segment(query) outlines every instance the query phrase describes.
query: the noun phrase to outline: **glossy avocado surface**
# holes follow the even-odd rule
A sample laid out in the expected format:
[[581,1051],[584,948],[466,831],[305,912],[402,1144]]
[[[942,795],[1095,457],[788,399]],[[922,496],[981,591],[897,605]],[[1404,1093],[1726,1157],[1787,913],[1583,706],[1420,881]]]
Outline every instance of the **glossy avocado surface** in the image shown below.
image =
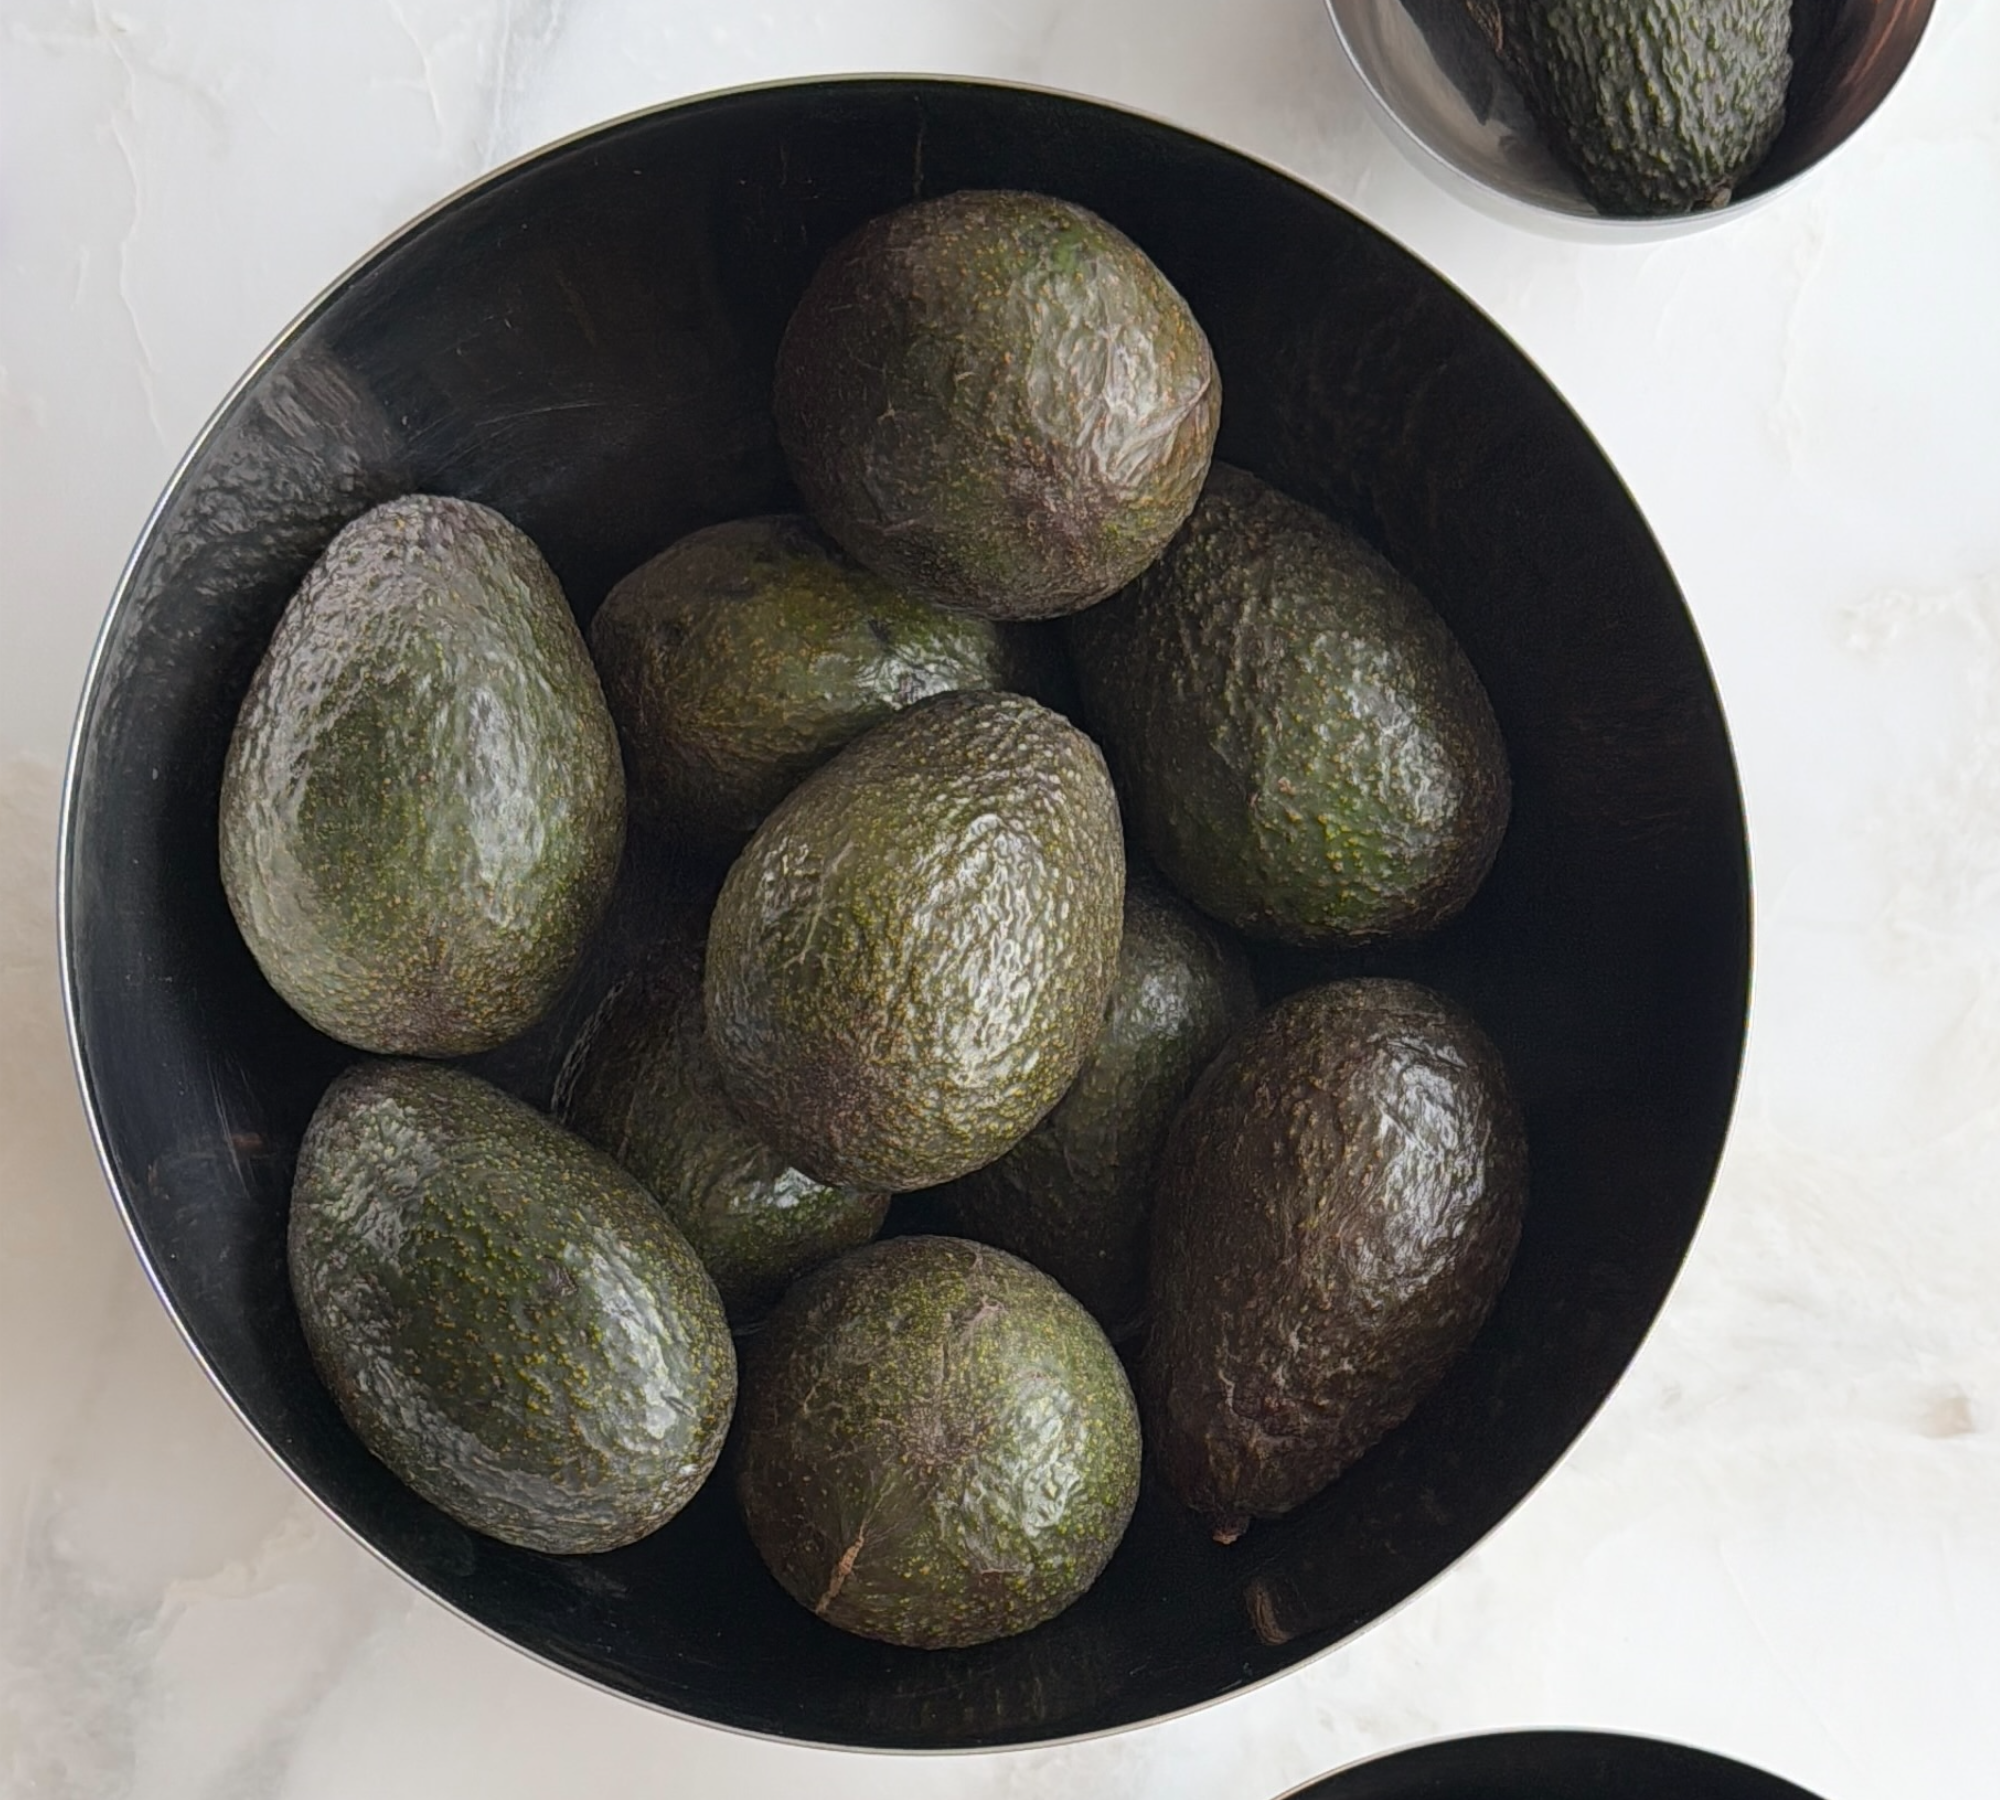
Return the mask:
[[1447,626],[1414,586],[1354,532],[1244,471],[1218,463],[1191,521],[1158,562],[1118,597],[1064,622],[1089,726],[1104,742],[1138,838],[1174,887],[1204,910],[1250,935],[1308,947],[1415,937],[1444,923],[1470,900],[1496,857],[1510,811],[1508,754],[1483,684]]
[[907,597],[851,560],[801,515],[777,513],[710,526],[683,538],[616,583],[591,622],[590,643],[630,764],[633,808],[658,831],[706,847],[736,847],[799,780],[862,731],[917,700],[951,690],[1011,687],[1022,655],[1001,625]]
[[609,902],[624,840],[624,780],[617,739],[594,668],[557,580],[533,543],[492,508],[448,497],[413,494],[372,508],[338,531],[286,607],[240,708],[222,779],[218,831],[223,885],[237,924],[268,981],[315,1028],[355,1048],[398,1055],[452,1056],[495,1047],[525,1030],[552,1005]]
[[826,1182],[897,1193],[942,1183],[1000,1156],[1061,1099],[1097,1038],[1118,963],[1125,870],[1117,800],[1097,746],[1064,719],[1023,695],[953,694],[915,705],[863,735],[794,790],[761,826],[726,877],[710,923],[703,984],[710,1039],[729,1096],[746,1121],[794,1166]]
[[732,1325],[743,1327],[760,1319],[798,1274],[874,1237],[888,1209],[888,1194],[825,1185],[793,1168],[746,1126],[728,1101],[707,1042],[701,995],[701,944],[692,936],[668,943],[616,990],[581,1034],[561,1082],[559,1110],[570,1126],[636,1176],[681,1229],[716,1283]]
[[611,1160],[531,1108],[461,1071],[422,1062],[362,1062],[336,1078],[316,1110],[301,1147],[287,1228],[290,1283],[315,1366],[362,1443],[410,1487],[461,1523],[513,1545],[564,1554],[614,1549],[656,1531],[695,1494],[719,1457],[736,1396],[736,1360],[717,1291],[693,1251],[647,1192]]
[[1333,982],[1295,993],[1236,1036],[1204,1074],[1175,1122],[1160,1166],[1153,1219],[1149,1328],[1140,1380],[1149,1447],[1168,1486],[1229,1543],[1256,1517],[1279,1517],[1313,1497],[1407,1417],[1477,1334],[1506,1279],[1520,1235],[1528,1187],[1524,1131],[1497,1051],[1469,1014],[1413,981],[1373,978]]
[[1219,426],[1220,382],[1209,343],[1185,302],[1139,246],[1086,207],[1042,194],[970,189],[912,203],[869,221],[825,256],[789,321],[778,355],[773,411],[788,465],[813,517],[859,560],[914,596],[996,618],[1035,619],[1069,613],[1110,593],[1144,569],[1184,520],[1200,489]]
[[1216,927],[1153,881],[1128,883],[1118,971],[1097,1043],[1061,1103],[1005,1156],[942,1190],[961,1232],[1013,1252],[1050,1274],[1087,1307],[1115,1342],[1136,1331],[1144,1311],[1146,1239],[1155,1165],[1175,1112],[1202,1068],[1256,1008],[1255,990],[1242,951]]
[[913,1649],[963,1648],[1026,1631],[1059,1613],[1092,1584],[1121,1539],[1137,1499],[1141,1457],[1138,1418],[1123,1367],[1091,1317],[1050,1278],[1006,1252],[948,1237],[911,1236],[867,1246],[803,1279],[749,1348],[735,1486],[753,1540],[770,1571],[795,1599],[840,1629]]

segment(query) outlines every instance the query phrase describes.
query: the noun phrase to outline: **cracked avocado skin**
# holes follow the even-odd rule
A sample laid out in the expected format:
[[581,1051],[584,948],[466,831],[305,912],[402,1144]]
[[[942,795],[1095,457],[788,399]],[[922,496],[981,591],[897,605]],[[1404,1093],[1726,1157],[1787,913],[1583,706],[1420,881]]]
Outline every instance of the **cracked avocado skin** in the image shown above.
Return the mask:
[[229,745],[219,810],[220,869],[230,907],[259,966],[278,993],[317,1030],[355,1047],[384,1054],[454,1056],[497,1046],[524,1031],[552,1005],[610,900],[624,837],[624,781],[616,735],[590,658],[554,575],[531,541],[493,510],[463,500],[415,495],[377,506],[339,531],[288,605],[247,692]]
[[864,1247],[798,1283],[748,1350],[735,1474],[738,1496],[756,1549],[786,1591],[829,1623],[859,1635],[915,1648],[961,1648],[1026,1631],[1056,1615],[1088,1589],[1116,1549],[1136,1505],[1141,1457],[1138,1416],[1122,1365],[1091,1317],[1050,1278],[1007,1253],[950,1237],[903,1237]]
[[848,558],[800,515],[768,515],[708,527],[680,540],[616,584],[590,624],[590,642],[630,763],[632,812],[669,834],[734,848],[805,775],[858,734],[916,700],[947,691],[1014,686],[1016,651],[1004,628],[987,619],[943,611],[901,594]]
[[1277,1517],[1308,1501],[1410,1414],[1477,1334],[1506,1279],[1520,1231],[1528,1178],[1524,1133],[1496,1050],[1469,1015],[1429,990],[1406,981],[1361,978],[1302,990],[1241,1032],[1203,1074],[1175,1122],[1159,1167],[1149,1277],[1151,1323],[1139,1379],[1149,1447],[1170,1490],[1209,1521],[1219,1541],[1232,1542],[1254,1517]]
[[1353,533],[1246,473],[1218,463],[1193,518],[1159,562],[1120,596],[1064,623],[1089,725],[1103,742],[1141,844],[1174,887],[1203,910],[1248,934],[1307,947],[1417,936],[1459,912],[1487,875],[1505,830],[1511,794],[1506,752],[1485,690],[1445,623],[1410,583]]
[[710,1040],[728,1095],[748,1124],[793,1166],[827,1183],[893,1193],[940,1184],[1000,1156],[1058,1102],[1096,1040],[1117,967],[1125,871],[1117,800],[1097,746],[1060,716],[1018,694],[947,694],[903,711],[851,743],[775,808],[728,872],[710,922],[703,983]]
[[968,190],[904,206],[867,223],[825,256],[788,324],[778,355],[773,405],[781,444],[808,511],[850,554],[904,591],[944,606],[1011,620],[1053,617],[1094,603],[1143,570],[1183,522],[1199,493],[1220,419],[1220,385],[1209,344],[1183,300],[1139,247],[1095,214],[1064,200],[1008,190]]
[[1143,1313],[1145,1246],[1155,1164],[1175,1112],[1200,1071],[1256,1009],[1255,988],[1240,950],[1185,904],[1152,883],[1128,883],[1118,971],[1100,1037],[1062,1102],[1005,1156],[944,1189],[963,1234],[1016,1253],[1054,1277],[1092,1313],[1114,1341],[1133,1333]]
[[459,1070],[415,1062],[364,1062],[336,1078],[319,1104],[302,1144],[291,1200],[287,1251],[293,1293],[314,1363],[361,1442],[410,1487],[464,1525],[514,1545],[556,1553],[595,1552],[632,1542],[666,1523],[698,1489],[718,1459],[737,1395],[735,1354],[716,1289],[691,1248],[647,1192],[606,1156],[525,1105]]
[[1513,77],[1553,148],[1600,211],[1615,216],[1669,216],[1721,205],[1765,157],[1783,125],[1790,72],[1791,0],[1467,0],[1468,8]]
[[683,1232],[715,1281],[732,1324],[741,1327],[760,1318],[799,1274],[871,1239],[883,1224],[890,1196],[822,1184],[788,1165],[744,1124],[729,1103],[707,1044],[701,994],[701,952],[697,943],[675,943],[614,992],[580,1038],[561,1084],[559,1109],[570,1127],[611,1155],[645,1185]]

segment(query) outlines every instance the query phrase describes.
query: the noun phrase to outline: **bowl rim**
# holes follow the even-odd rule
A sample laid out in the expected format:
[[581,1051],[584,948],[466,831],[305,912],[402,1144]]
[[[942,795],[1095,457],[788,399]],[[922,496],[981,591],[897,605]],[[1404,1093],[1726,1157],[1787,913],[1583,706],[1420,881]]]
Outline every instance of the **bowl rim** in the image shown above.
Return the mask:
[[[988,76],[897,71],[839,71],[736,83],[630,109],[549,139],[473,176],[403,221],[328,280],[261,350],[219,400],[169,473],[148,512],[116,580],[86,666],[62,770],[56,865],[57,950],[66,1039],[97,1162],[148,1286],[201,1371],[255,1443],[339,1531],[421,1597],[487,1637],[571,1680],[668,1718],[755,1742],[855,1755],[926,1758],[1024,1754],[1121,1736],[1181,1720],[1261,1690],[1352,1644],[1429,1592],[1506,1523],[1569,1461],[1655,1331],[1684,1275],[1734,1129],[1753,1006],[1755,930],[1749,835],[1738,760],[1713,667],[1670,559],[1621,471],[1553,378],[1456,282],[1382,225],[1294,170],[1163,115],[1075,90]],[[683,1710],[571,1666],[490,1624],[421,1582],[326,1501],[258,1427],[231,1393],[167,1293],[118,1178],[82,1034],[73,895],[83,762],[111,640],[157,529],[191,471],[242,400],[303,332],[348,288],[443,216],[542,160],[647,120],[757,93],[897,84],[918,88],[963,87],[1012,92],[1082,105],[1172,132],[1283,180],[1351,217],[1419,266],[1501,339],[1545,387],[1604,465],[1689,614],[1691,648],[1718,702],[1717,719],[1735,798],[1743,877],[1744,1026],[1735,1043],[1726,1111],[1693,1229],[1677,1258],[1666,1292],[1613,1381],[1591,1406],[1567,1444],[1474,1542],[1395,1602],[1354,1630],[1278,1669],[1176,1708],[1116,1724],[999,1745],[866,1745],[770,1732]]]
[[1310,1778],[1277,1796],[1275,1800],[1304,1800],[1326,1784],[1379,1764],[1387,1764],[1428,1750],[1500,1741],[1519,1742],[1532,1739],[1572,1741],[1581,1743],[1639,1745],[1681,1751],[1726,1768],[1758,1777],[1787,1789],[1794,1800],[1818,1800],[1815,1795],[1767,1769],[1702,1744],[1607,1726],[1531,1725],[1454,1733],[1422,1739],[1384,1751],[1372,1752]]
[[1369,98],[1371,111],[1398,147],[1440,187],[1491,219],[1573,241],[1649,245],[1699,234],[1756,211],[1813,176],[1871,126],[1900,87],[1928,38],[1937,0],[1918,0],[1923,10],[1910,51],[1870,110],[1845,136],[1807,164],[1771,186],[1705,211],[1650,217],[1627,217],[1551,206],[1492,183],[1446,154],[1408,121],[1379,84],[1368,61],[1359,52],[1343,16],[1342,0],[1324,0],[1325,9],[1348,63]]

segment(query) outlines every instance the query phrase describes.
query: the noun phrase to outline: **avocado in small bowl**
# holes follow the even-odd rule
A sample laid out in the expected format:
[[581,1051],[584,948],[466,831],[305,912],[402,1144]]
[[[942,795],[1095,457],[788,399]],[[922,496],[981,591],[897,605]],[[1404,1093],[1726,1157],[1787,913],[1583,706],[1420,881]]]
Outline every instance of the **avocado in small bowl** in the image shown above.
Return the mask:
[[1900,81],[1930,20],[1934,0],[1679,0],[1646,5],[1610,0],[1326,0],[1337,33],[1390,133],[1418,165],[1452,192],[1509,223],[1527,223],[1554,235],[1613,241],[1650,241],[1731,218],[1787,186],[1851,139]]
[[[1727,1127],[1744,1034],[1750,889],[1741,802],[1723,716],[1688,610],[1642,515],[1584,426],[1502,333],[1438,276],[1325,195],[1219,145],[1103,105],[999,84],[874,78],[799,82],[706,97],[607,124],[490,175],[406,228],[335,285],[246,376],[190,451],[147,527],[111,609],[84,696],[68,778],[62,880],[65,982],[79,1073],[110,1183],[160,1297],[230,1404],[299,1483],[372,1550],[445,1605],[554,1667],[680,1715],[802,1743],[930,1751],[1049,1742],[1151,1721],[1261,1682],[1346,1639],[1443,1573],[1547,1475],[1616,1383],[1662,1304],[1700,1218]],[[913,1649],[845,1634],[790,1598],[761,1562],[727,1479],[709,1479],[662,1529],[617,1550],[570,1556],[507,1545],[452,1521],[372,1458],[318,1378],[286,1277],[286,1207],[307,1122],[356,1052],[313,1030],[268,985],[232,917],[217,859],[218,796],[235,720],[283,608],[343,526],[399,494],[442,494],[499,511],[544,554],[583,631],[616,584],[690,532],[800,508],[771,401],[785,327],[831,248],[911,199],[981,189],[1046,194],[1088,209],[1143,249],[1190,307],[1212,347],[1223,393],[1216,456],[1355,532],[1428,596],[1480,678],[1508,752],[1514,792],[1504,841],[1471,902],[1426,937],[1339,951],[1266,941],[1252,959],[1263,1000],[1342,976],[1421,982],[1475,1018],[1502,1057],[1524,1121],[1531,1186],[1512,1274],[1478,1337],[1411,1417],[1319,1495],[1226,1547],[1148,1471],[1124,1540],[1088,1592],[1045,1625],[968,1649]],[[587,1009],[574,995],[525,1035],[474,1060],[475,1072],[544,1107]],[[594,951],[643,937],[615,899]]]

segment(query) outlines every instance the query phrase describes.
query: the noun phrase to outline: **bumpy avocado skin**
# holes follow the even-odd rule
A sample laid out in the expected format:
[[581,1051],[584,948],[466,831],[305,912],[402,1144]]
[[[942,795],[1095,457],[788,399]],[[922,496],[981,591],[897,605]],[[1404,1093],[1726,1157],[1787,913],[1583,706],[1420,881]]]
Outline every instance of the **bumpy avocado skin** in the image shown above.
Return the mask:
[[1478,1332],[1503,1285],[1518,1241],[1527,1190],[1526,1141],[1497,1051],[1469,1015],[1429,990],[1405,981],[1363,978],[1297,992],[1240,1033],[1204,1073],[1174,1124],[1160,1164],[1149,1276],[1150,1323],[1139,1383],[1149,1446],[1169,1487],[1229,1542],[1255,1517],[1277,1517],[1313,1497],[1412,1412]]
[[514,1545],[563,1554],[613,1549],[658,1529],[695,1493],[719,1457],[736,1398],[736,1361],[720,1298],[694,1252],[643,1188],[610,1159],[525,1105],[459,1070],[415,1062],[367,1062],[338,1076],[318,1106],[302,1145],[292,1193],[288,1242],[291,1285],[314,1362],[356,1435],[409,1487],[465,1525]]
[[624,782],[616,734],[585,646],[554,575],[529,539],[491,509],[454,498],[413,495],[373,508],[337,534],[287,607],[243,703],[228,752],[218,817],[221,875],[231,908],[256,961],[279,994],[316,1029],[357,1048],[389,1054],[452,1056],[497,1046],[526,1029],[552,1004],[610,899],[624,836]]
[[799,780],[859,733],[919,699],[952,690],[1012,687],[1019,655],[1002,627],[987,619],[947,612],[903,595],[855,563],[798,514],[756,517],[708,527],[679,541],[616,584],[590,624],[590,644],[627,753],[633,812],[666,834],[734,848]]
[[822,1184],[791,1167],[745,1126],[726,1097],[707,1042],[702,1006],[700,942],[672,943],[612,993],[580,1036],[559,1085],[558,1110],[572,1129],[607,1152],[646,1186],[682,1231],[714,1279],[732,1325],[741,1328],[761,1319],[797,1275],[873,1238],[885,1219],[890,1196]]
[[1721,205],[1765,157],[1783,126],[1790,69],[1791,0],[1467,0],[1468,8],[1496,48],[1557,155],[1571,168],[1588,198],[1605,214],[1641,217],[1680,214]]
[[963,1647],[1026,1631],[1056,1615],[1089,1588],[1117,1548],[1137,1501],[1141,1456],[1138,1416],[1122,1365],[1090,1316],[1051,1279],[1005,1252],[947,1237],[904,1237],[869,1246],[815,1272],[796,1285],[748,1351],[735,1486],[752,1538],[768,1567],[790,1594],[835,1627],[916,1649]]
[[1489,870],[1506,828],[1511,790],[1506,750],[1484,688],[1446,625],[1415,589],[1356,535],[1245,473],[1218,463],[1192,519],[1161,560],[1118,598],[1064,622],[1089,724],[1104,744],[1142,844],[1174,887],[1208,913],[1251,935],[1309,947],[1419,935],[1462,909]]
[[963,1235],[1010,1250],[1049,1274],[1088,1309],[1115,1342],[1136,1331],[1144,1311],[1146,1238],[1155,1166],[1174,1114],[1203,1067],[1256,1009],[1256,995],[1242,951],[1182,902],[1149,882],[1128,883],[1118,970],[1099,1039],[1061,1103],[1006,1155],[943,1190]]
[[1208,341],[1177,291],[1129,239],[1086,209],[1058,199],[1011,191],[969,190],[909,205],[871,221],[827,254],[800,301],[781,343],[773,402],[780,441],[809,512],[856,558],[905,591],[941,605],[1005,619],[1045,618],[1072,611],[1115,591],[1149,563],[1185,519],[1201,488],[1220,418],[1220,384]]
[[703,985],[710,1043],[736,1110],[787,1162],[827,1183],[895,1193],[942,1183],[1000,1156],[1060,1100],[1096,1039],[1118,964],[1125,868],[1117,800],[1097,746],[1064,719],[1023,695],[951,694],[914,705],[863,735],[805,780],[766,820],[728,873],[710,921]]

